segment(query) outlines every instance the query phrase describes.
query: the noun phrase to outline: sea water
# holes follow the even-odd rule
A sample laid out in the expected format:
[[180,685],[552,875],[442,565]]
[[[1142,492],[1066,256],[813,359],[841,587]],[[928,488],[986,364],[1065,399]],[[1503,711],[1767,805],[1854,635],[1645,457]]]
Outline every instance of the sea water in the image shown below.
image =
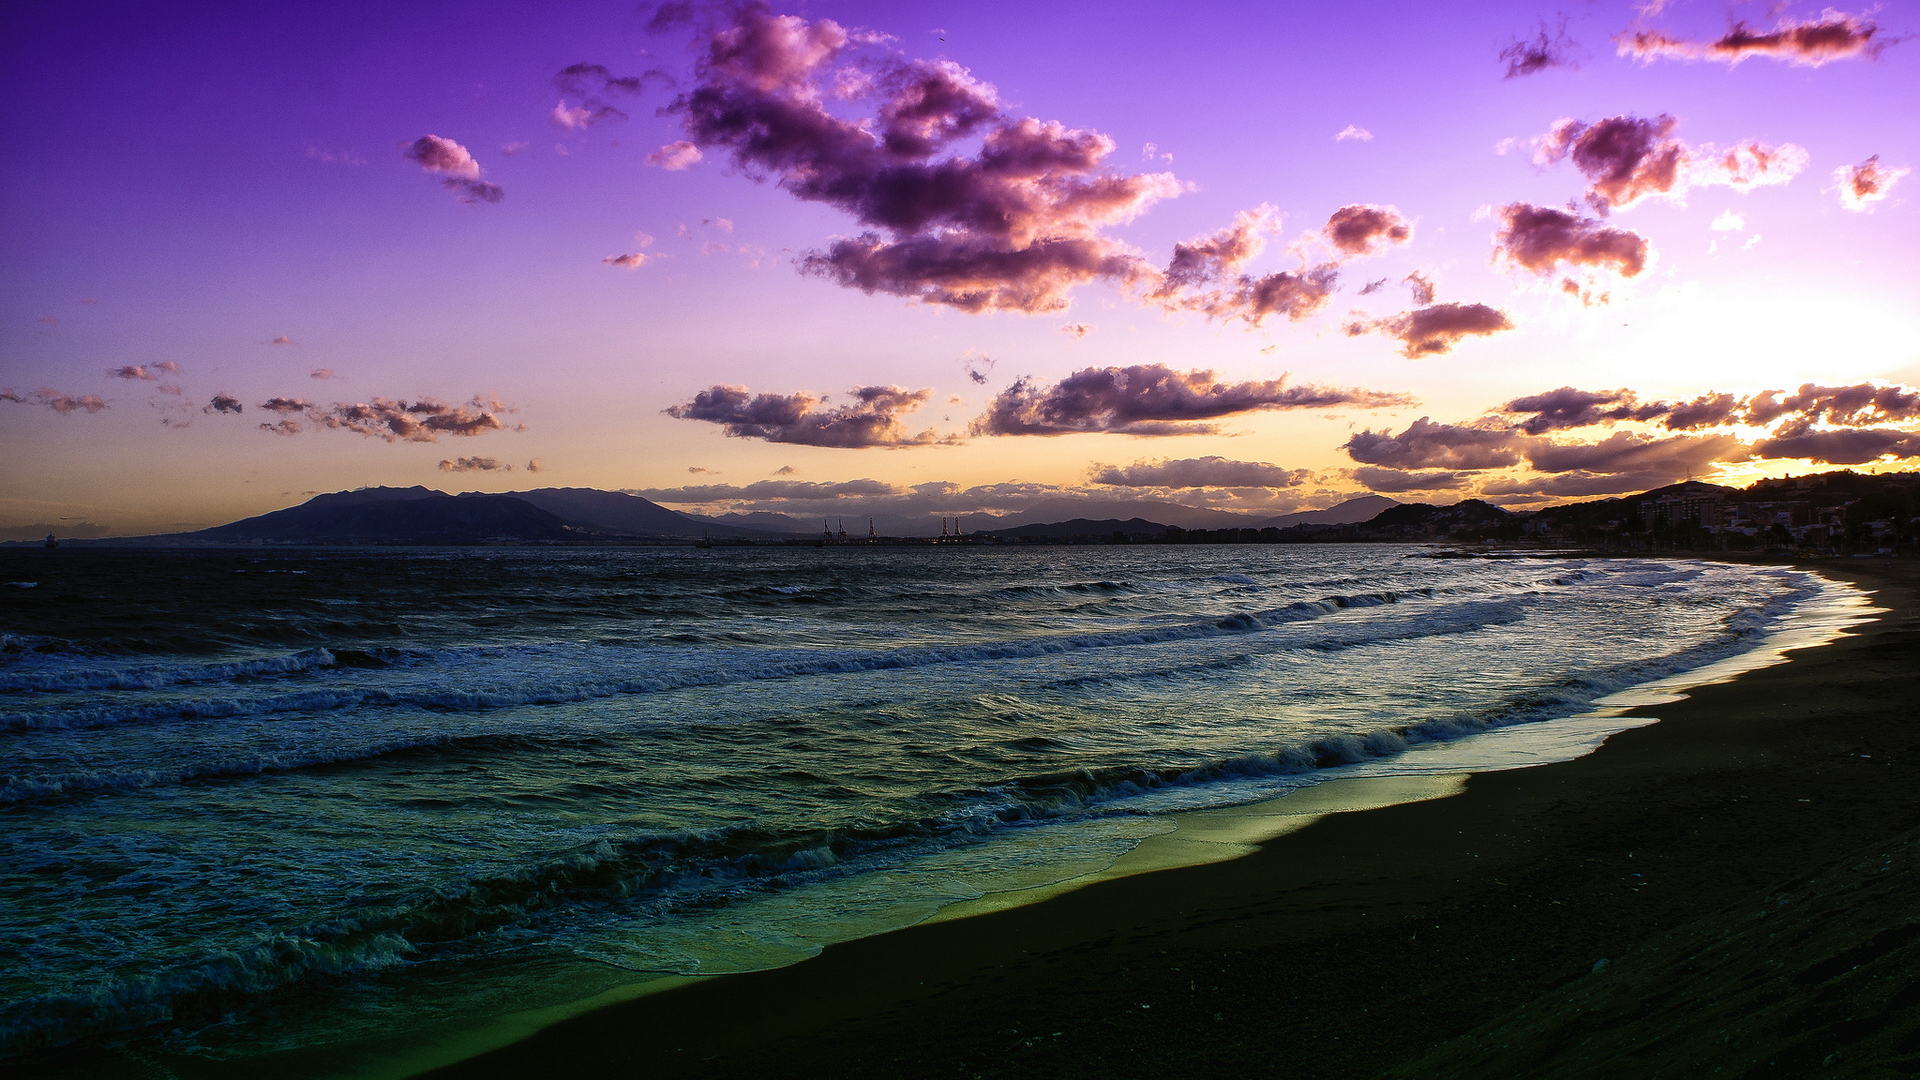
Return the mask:
[[722,974],[794,962],[837,940],[916,923],[951,905],[1097,873],[1182,812],[1267,800],[1334,774],[1512,766],[1574,755],[1598,741],[1594,703],[1736,659],[1836,592],[1811,574],[1674,559],[1444,558],[1411,546],[852,547],[808,548],[481,549],[12,552],[0,559],[0,962],[0,1058],[67,1046],[216,1061],[449,1030],[671,976]]

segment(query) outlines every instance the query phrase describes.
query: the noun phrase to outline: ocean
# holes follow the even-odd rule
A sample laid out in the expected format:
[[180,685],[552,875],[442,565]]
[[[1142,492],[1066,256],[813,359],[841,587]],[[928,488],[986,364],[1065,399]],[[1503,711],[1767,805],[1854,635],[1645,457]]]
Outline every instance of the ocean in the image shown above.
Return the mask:
[[1675,559],[1443,558],[1413,545],[869,546],[811,548],[0,550],[0,1061],[160,1064],[178,1076],[288,1050],[311,1054],[315,1074],[401,1075],[399,1047],[477,1038],[506,1016],[550,1015],[663,978],[761,969],[803,959],[830,943],[922,921],[955,904],[1093,875],[1185,812],[1269,800],[1332,777],[1517,766],[1584,753],[1610,730],[1602,707],[1662,693],[1845,622],[1859,595],[1804,572]]

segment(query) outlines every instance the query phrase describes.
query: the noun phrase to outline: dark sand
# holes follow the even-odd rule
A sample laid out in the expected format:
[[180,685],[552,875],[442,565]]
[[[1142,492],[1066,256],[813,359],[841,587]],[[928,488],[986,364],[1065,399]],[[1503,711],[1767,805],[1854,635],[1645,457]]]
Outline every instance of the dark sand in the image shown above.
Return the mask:
[[1904,1076],[1920,1072],[1920,694],[1916,694],[1919,563],[1848,560],[1813,567],[1872,591],[1888,613],[1844,640],[1645,712],[1663,722],[1614,736],[1599,752],[1573,762],[1476,776],[1453,798],[1329,816],[1237,860],[1112,880],[1029,906],[852,941],[790,968],[700,982],[563,1021],[522,1041],[427,1075],[439,1078],[618,1077],[1509,1076]]

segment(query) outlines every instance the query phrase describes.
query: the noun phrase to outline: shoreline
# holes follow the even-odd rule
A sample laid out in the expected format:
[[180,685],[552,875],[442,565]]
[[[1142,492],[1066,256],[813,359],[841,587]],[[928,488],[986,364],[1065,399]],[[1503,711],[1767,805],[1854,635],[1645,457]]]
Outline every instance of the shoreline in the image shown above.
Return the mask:
[[[667,1061],[687,1075],[1077,1075],[1074,1061],[1092,1052],[1118,1069],[1184,1045],[1185,1052],[1153,1061],[1155,1071],[1192,1076],[1256,1066],[1261,1039],[1298,1043],[1301,1025],[1258,1016],[1247,1031],[1230,1015],[1252,998],[1296,1009],[1304,1001],[1348,999],[1349,1011],[1312,1018],[1333,1034],[1304,1075],[1377,1075],[1420,1039],[1390,1038],[1401,1050],[1381,1058],[1379,1032],[1348,1025],[1389,1014],[1384,988],[1419,968],[1379,957],[1351,971],[1354,955],[1371,955],[1381,922],[1426,921],[1429,909],[1471,899],[1493,845],[1484,828],[1516,825],[1490,777],[1540,775],[1616,753],[1614,740],[1682,712],[1696,695],[1829,654],[1909,613],[1920,565],[1843,560],[1825,577],[1900,596],[1881,620],[1854,615],[1850,636],[1801,653],[1838,609],[1814,610],[1798,632],[1782,627],[1745,652],[1621,692],[1577,716],[1501,729],[1521,744],[1473,754],[1447,753],[1461,742],[1432,742],[1412,751],[1432,759],[1408,771],[1394,771],[1404,755],[1368,761],[1281,798],[1168,815],[1169,832],[1148,836],[1104,870],[949,905],[923,922],[828,946],[824,953],[785,967],[721,976],[670,976],[616,986],[590,998],[431,1032],[226,1061],[133,1055],[100,1076],[173,1069],[187,1078],[256,1075],[262,1068],[291,1075],[390,1078],[622,1073],[633,1060]],[[1548,741],[1580,756],[1541,765],[1529,729],[1577,722]],[[1464,817],[1473,828],[1435,831],[1429,816],[1460,817],[1440,804],[1495,799]],[[1451,924],[1441,915],[1428,943],[1457,934],[1486,940],[1504,927]],[[1458,1009],[1475,995],[1453,972],[1434,1007]],[[1214,1018],[1188,1016],[1208,971],[1216,974]],[[1235,970],[1250,954],[1278,952],[1261,971]],[[1499,979],[1519,986],[1550,967],[1535,963],[1531,972],[1503,972]],[[1488,880],[1503,891],[1527,872],[1508,867]],[[1356,851],[1333,850],[1323,833],[1360,838]],[[1360,1045],[1372,1045],[1366,1068],[1343,1067]],[[1803,570],[1824,568],[1757,559],[1736,561]],[[1123,1033],[1132,1044],[1116,1057],[1108,1044]],[[1212,1057],[1188,1061],[1197,1040]],[[1169,996],[1184,970],[1189,991]],[[1422,841],[1409,847],[1403,816]],[[1321,958],[1300,970],[1301,951]]]
[[[1008,1076],[1076,1074],[1102,1063],[1187,1076],[1255,1068],[1283,1057],[1305,1076],[1375,1076],[1669,931],[1920,823],[1907,755],[1920,741],[1888,722],[1920,712],[1910,681],[1917,567],[1903,560],[1787,564],[1873,591],[1875,605],[1891,610],[1830,644],[1692,691],[1684,701],[1627,710],[1664,721],[1615,735],[1598,754],[1536,768],[1472,775],[1458,796],[1315,819],[1239,858],[1112,878],[1026,904],[842,943],[791,967],[686,983],[671,992],[603,1007],[421,1076],[478,1078],[548,1071],[594,1076],[645,1059],[686,1075]],[[1838,745],[1898,744],[1878,767],[1847,768],[1876,783],[1834,785]],[[1788,749],[1820,750],[1794,769]]]

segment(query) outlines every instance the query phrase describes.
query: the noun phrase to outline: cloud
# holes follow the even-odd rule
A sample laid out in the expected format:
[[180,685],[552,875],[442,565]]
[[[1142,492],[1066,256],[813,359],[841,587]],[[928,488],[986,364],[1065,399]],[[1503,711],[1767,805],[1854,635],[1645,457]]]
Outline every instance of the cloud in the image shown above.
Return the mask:
[[1920,420],[1920,391],[1900,385],[1856,384],[1830,387],[1808,382],[1792,393],[1774,389],[1747,396],[1726,392],[1708,392],[1683,402],[1643,401],[1631,390],[1589,392],[1567,387],[1509,401],[1498,410],[1506,415],[1528,417],[1516,426],[1531,434],[1623,421],[1658,422],[1672,432],[1739,424],[1762,427],[1782,421],[1803,427],[1814,424],[1858,428]]
[[[873,35],[855,35],[829,19],[810,21],[750,4],[735,9],[726,24],[699,38],[694,85],[670,104],[695,148],[723,151],[747,175],[769,179],[800,200],[827,204],[849,215],[863,231],[804,256],[802,270],[846,286],[970,310],[1052,311],[1062,308],[1072,287],[1096,279],[1128,281],[1144,267],[1141,260],[1103,230],[1130,220],[1154,202],[1178,194],[1182,185],[1169,173],[1122,175],[1103,164],[1115,143],[1100,133],[1005,112],[995,89],[953,61],[912,60],[885,49]],[[869,115],[844,116],[856,103]]]
[[1086,368],[1049,387],[1022,378],[994,399],[985,414],[973,422],[971,430],[976,435],[1056,435],[1097,432],[1153,436],[1214,433],[1218,427],[1200,421],[1246,412],[1273,409],[1356,407],[1373,408],[1406,406],[1414,403],[1408,395],[1305,385],[1287,387],[1285,379],[1222,384],[1211,370],[1175,371],[1160,363],[1125,367]]
[[443,459],[438,464],[439,471],[461,473],[476,471],[512,471],[513,466],[490,457],[473,456],[469,457],[463,456],[451,460]]
[[1436,469],[1474,471],[1511,466],[1520,460],[1515,432],[1503,427],[1434,424],[1429,417],[1421,417],[1397,435],[1384,431],[1361,430],[1341,446],[1355,462],[1401,470]]
[[569,107],[564,97],[555,107],[549,117],[556,123],[571,130],[579,130],[604,121],[627,119],[627,113],[613,104],[613,99],[641,92],[648,81],[666,78],[662,73],[649,71],[639,76],[615,76],[604,65],[579,63],[563,69],[554,76],[553,83],[566,96],[581,99],[583,104]]
[[1679,123],[1675,117],[1664,114],[1646,119],[1623,114],[1588,123],[1570,118],[1559,119],[1542,139],[1534,161],[1542,166],[1569,159],[1590,182],[1585,194],[1587,204],[1603,216],[1613,210],[1628,208],[1648,197],[1660,195],[1680,199],[1694,186],[1726,186],[1741,190],[1787,182],[1806,167],[1807,151],[1791,143],[1774,148],[1750,139],[1724,151],[1709,144],[1690,146],[1670,136]]
[[1716,217],[1710,224],[1710,230],[1723,232],[1732,231],[1736,232],[1744,230],[1744,217],[1733,210],[1729,209]]
[[331,368],[318,368],[311,371],[309,377],[316,380],[328,380],[340,378]]
[[1410,491],[1458,489],[1466,485],[1467,479],[1456,473],[1444,470],[1411,471],[1373,466],[1364,466],[1351,471],[1350,476],[1369,490],[1378,493],[1400,493]]
[[1734,66],[1750,56],[1765,56],[1799,65],[1818,67],[1833,61],[1861,56],[1876,58],[1883,49],[1899,40],[1885,35],[1879,26],[1869,19],[1828,9],[1818,20],[1802,21],[1783,19],[1770,31],[1757,31],[1737,20],[1723,37],[1705,42],[1675,38],[1656,30],[1646,29],[1624,33],[1615,38],[1619,55],[1630,56],[1646,63],[1662,58],[1720,61]]
[[637,269],[643,266],[651,259],[658,257],[640,253],[630,253],[621,255],[606,257],[601,262],[619,268],[631,270]]
[[[437,442],[441,435],[469,437],[505,427],[499,414],[517,411],[496,399],[477,396],[467,403],[451,404],[427,397],[410,402],[376,397],[365,403],[333,403],[325,406],[299,399],[276,397],[258,406],[281,417],[278,421],[260,424],[261,429],[284,435],[296,435],[308,430],[344,430],[390,442]],[[217,395],[203,411],[241,413],[241,403],[227,395]]]
[[836,482],[779,481],[765,480],[742,486],[727,484],[693,485],[678,488],[634,489],[629,492],[654,501],[688,504],[746,501],[757,502],[826,500],[847,497],[877,497],[906,495],[911,490],[871,478]]
[[1237,461],[1215,456],[1190,459],[1164,459],[1158,462],[1137,461],[1130,466],[1096,464],[1090,471],[1090,482],[1100,485],[1142,488],[1280,488],[1295,487],[1313,478],[1313,471],[1308,469],[1289,469],[1266,462]]
[[1858,212],[1871,211],[1871,204],[1885,199],[1896,181],[1910,172],[1910,168],[1881,166],[1879,155],[1875,155],[1858,165],[1839,167],[1832,175],[1843,205],[1848,210]]
[[1210,318],[1244,319],[1250,327],[1259,325],[1267,315],[1282,314],[1294,322],[1317,313],[1327,305],[1337,287],[1340,265],[1348,259],[1377,254],[1394,244],[1410,241],[1412,226],[1392,207],[1352,203],[1335,211],[1324,228],[1306,235],[1295,247],[1296,253],[1310,244],[1324,245],[1334,251],[1330,261],[1291,270],[1255,276],[1240,272],[1265,250],[1266,237],[1278,231],[1278,212],[1266,204],[1239,213],[1229,226],[1208,235],[1176,245],[1166,269],[1158,274],[1147,296],[1167,310],[1202,312]]
[[1528,418],[1517,425],[1528,434],[1539,435],[1552,431],[1625,420],[1646,421],[1661,418],[1671,407],[1664,403],[1642,404],[1634,392],[1625,388],[1611,391],[1589,392],[1566,386],[1554,390],[1514,399],[1500,406],[1500,412]]
[[[1370,332],[1383,332],[1402,341],[1401,354],[1410,359],[1433,355],[1444,355],[1467,336],[1486,336],[1511,329],[1515,326],[1504,311],[1482,304],[1465,304],[1448,302],[1425,307],[1375,320],[1361,319],[1348,323],[1344,330],[1351,337]],[[1432,287],[1421,278],[1415,285],[1416,297],[1423,293],[1430,298]]]
[[663,145],[645,157],[646,164],[670,171],[684,171],[703,159],[703,151],[693,143],[685,140],[679,140]]
[[420,165],[423,171],[440,176],[442,185],[468,204],[479,202],[498,203],[505,195],[499,185],[481,179],[482,169],[465,147],[450,139],[428,134],[420,137],[404,149],[403,157]]
[[896,447],[952,443],[931,429],[910,434],[899,417],[918,408],[931,396],[931,389],[911,390],[896,386],[861,386],[850,391],[855,401],[834,408],[815,408],[826,400],[804,391],[788,395],[752,394],[746,387],[718,385],[695,395],[693,401],[664,410],[676,418],[706,421],[723,425],[728,436],[763,439],[770,442],[841,448]]
[[108,377],[136,381],[158,381],[160,377],[145,366],[137,365],[128,365],[114,369],[110,369],[107,373]]
[[1839,430],[1797,430],[1761,441],[1752,448],[1755,457],[1771,459],[1802,459],[1831,464],[1850,465],[1874,462],[1884,457],[1909,458],[1920,457],[1920,433],[1889,428],[1867,428]]
[[297,343],[289,336],[285,335],[279,335],[269,341],[268,344],[278,346],[293,345]]
[[525,471],[532,473],[538,473],[547,471],[547,467],[542,458],[532,458],[525,464]]
[[61,415],[82,411],[92,414],[107,408],[106,402],[98,396],[90,394],[76,396],[63,393],[47,387],[42,387],[25,395],[10,388],[0,390],[0,402],[42,405]]
[[1565,211],[1516,201],[1499,209],[1501,225],[1494,237],[1494,262],[1517,266],[1537,274],[1552,275],[1563,264],[1588,270],[1608,269],[1631,279],[1645,270],[1651,254],[1647,241],[1632,231],[1610,227],[1599,221]]
[[1371,141],[1374,137],[1370,131],[1357,125],[1349,124],[1334,137],[1336,141]]
[[1093,325],[1085,323],[1071,323],[1060,326],[1060,331],[1075,339],[1083,338],[1096,329]]
[[1690,475],[1712,472],[1720,461],[1745,459],[1747,446],[1739,437],[1730,434],[1656,437],[1621,431],[1595,443],[1564,443],[1546,439],[1528,441],[1524,448],[1527,461],[1536,470],[1548,473],[1631,474],[1654,486],[1674,482]]
[[1412,226],[1394,207],[1352,203],[1335,211],[1324,230],[1327,241],[1346,258],[1379,254],[1394,244],[1404,244],[1412,239]]
[[223,393],[216,393],[202,411],[209,414],[222,413],[240,414],[243,410],[242,402],[231,396]]
[[[1417,306],[1428,306],[1434,303],[1436,292],[1434,283],[1422,273],[1416,271],[1408,274],[1403,280],[1410,288],[1413,301]],[[1362,289],[1363,294],[1370,290]]]
[[1549,68],[1558,67],[1578,70],[1577,58],[1582,51],[1567,33],[1568,18],[1562,14],[1557,24],[1551,27],[1544,21],[1539,23],[1533,38],[1521,39],[1517,38],[1498,54],[1498,59],[1507,64],[1505,79],[1527,76]]

